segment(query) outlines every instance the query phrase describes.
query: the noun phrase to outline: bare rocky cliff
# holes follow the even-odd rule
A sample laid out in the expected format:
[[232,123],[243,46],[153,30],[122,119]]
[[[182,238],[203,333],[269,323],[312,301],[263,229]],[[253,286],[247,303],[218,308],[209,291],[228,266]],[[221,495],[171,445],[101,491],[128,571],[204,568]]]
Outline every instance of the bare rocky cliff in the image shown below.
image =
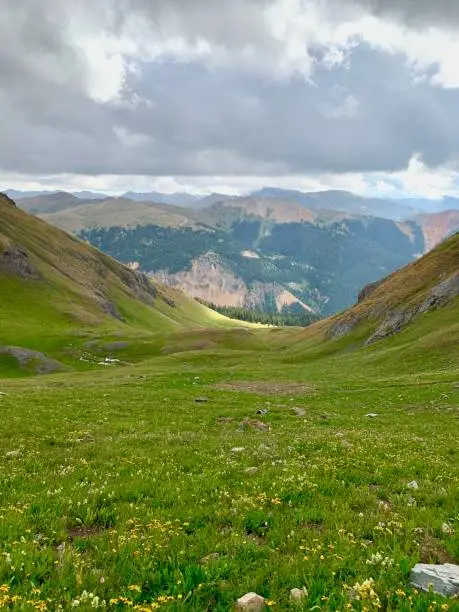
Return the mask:
[[255,282],[250,286],[226,267],[219,256],[213,253],[208,253],[193,260],[191,269],[173,273],[163,270],[149,274],[157,281],[168,286],[178,289],[195,298],[220,306],[230,306],[261,309],[268,299],[281,311],[283,307],[298,304],[309,312],[314,312],[313,308],[296,297],[291,291],[279,284]]

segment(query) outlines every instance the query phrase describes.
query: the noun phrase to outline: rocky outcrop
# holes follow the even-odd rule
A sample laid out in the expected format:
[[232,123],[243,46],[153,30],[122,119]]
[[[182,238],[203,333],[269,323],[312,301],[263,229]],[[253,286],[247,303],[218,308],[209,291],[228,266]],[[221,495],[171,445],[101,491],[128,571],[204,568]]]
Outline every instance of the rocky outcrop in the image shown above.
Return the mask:
[[3,192],[0,192],[0,196],[5,202],[6,203],[16,208],[17,206],[14,200],[7,194]]
[[442,281],[432,289],[430,295],[421,303],[405,309],[399,309],[388,314],[382,323],[366,343],[368,345],[397,333],[418,316],[435,308],[447,305],[453,299],[459,295],[459,272],[456,272]]
[[425,312],[433,308],[442,306],[446,304],[454,298],[459,295],[459,271],[458,271],[441,282],[432,289],[430,296],[420,305],[419,312],[421,313]]
[[263,309],[268,299],[280,312],[285,307],[296,305],[300,306],[306,311],[313,313],[314,310],[285,287],[277,283],[264,283],[255,281],[250,286],[227,267],[221,257],[214,253],[210,252],[193,260],[191,268],[173,274],[164,269],[150,275],[158,282],[182,291],[193,297],[218,306],[227,306],[242,307],[255,310]]
[[48,374],[64,370],[64,366],[59,362],[53,359],[47,357],[44,353],[22,347],[6,346],[0,346],[0,355],[8,355],[14,358],[17,362],[20,368],[33,371],[37,374]]
[[337,340],[347,335],[357,326],[360,321],[360,318],[356,316],[353,316],[346,319],[340,318],[331,326],[327,333],[327,338]]
[[380,286],[383,281],[381,280],[371,283],[370,283],[363,288],[358,295],[358,298],[357,303],[360,303],[372,295],[376,289]]
[[151,304],[154,299],[158,297],[158,291],[151,279],[145,274],[134,270],[126,266],[124,267],[120,276],[122,280],[132,291],[137,297],[146,303]]
[[25,249],[7,241],[2,243],[0,240],[0,272],[3,272],[26,279],[32,279],[36,280],[40,278],[40,275],[29,259],[28,253]]

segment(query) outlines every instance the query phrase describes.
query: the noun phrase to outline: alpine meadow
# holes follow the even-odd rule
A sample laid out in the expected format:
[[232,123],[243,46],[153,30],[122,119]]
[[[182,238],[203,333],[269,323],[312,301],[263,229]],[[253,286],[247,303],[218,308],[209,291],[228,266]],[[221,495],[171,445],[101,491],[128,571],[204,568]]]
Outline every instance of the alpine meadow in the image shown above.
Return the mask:
[[[350,310],[304,329],[255,326],[227,319],[178,293],[166,290],[79,241],[17,209],[11,200],[1,199],[1,406],[3,422],[1,433],[0,606],[20,610],[95,609],[230,610],[244,593],[256,592],[272,610],[455,610],[458,602],[410,586],[410,570],[417,563],[457,563],[459,550],[458,479],[459,322],[457,315],[459,235],[453,236],[427,255],[362,293],[360,303]],[[302,591],[296,600],[290,596],[292,588]]]
[[459,0],[0,0],[0,612],[459,612]]

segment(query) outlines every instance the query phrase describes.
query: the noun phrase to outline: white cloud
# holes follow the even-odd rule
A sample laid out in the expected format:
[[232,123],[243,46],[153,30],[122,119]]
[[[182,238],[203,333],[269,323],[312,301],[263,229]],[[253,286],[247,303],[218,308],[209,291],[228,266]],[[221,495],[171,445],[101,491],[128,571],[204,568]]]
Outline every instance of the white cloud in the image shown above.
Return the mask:
[[321,174],[314,176],[211,176],[192,177],[168,176],[161,177],[104,175],[97,176],[61,175],[36,178],[16,174],[0,175],[0,190],[13,189],[26,190],[54,190],[75,191],[86,190],[99,191],[109,194],[121,194],[128,191],[141,192],[158,191],[166,194],[181,192],[203,195],[215,192],[231,195],[243,195],[266,186],[310,192],[332,189],[346,190],[363,196],[371,196],[395,198],[406,197],[418,197],[430,199],[440,199],[445,195],[459,197],[459,184],[456,173],[452,168],[444,167],[434,170],[427,168],[418,157],[413,157],[405,171],[390,173],[375,173]]
[[401,190],[407,195],[423,197],[434,199],[440,198],[444,195],[457,195],[459,191],[456,181],[458,176],[456,171],[451,168],[445,167],[435,170],[430,169],[416,156],[411,159],[407,170],[392,174],[391,178],[400,184]]

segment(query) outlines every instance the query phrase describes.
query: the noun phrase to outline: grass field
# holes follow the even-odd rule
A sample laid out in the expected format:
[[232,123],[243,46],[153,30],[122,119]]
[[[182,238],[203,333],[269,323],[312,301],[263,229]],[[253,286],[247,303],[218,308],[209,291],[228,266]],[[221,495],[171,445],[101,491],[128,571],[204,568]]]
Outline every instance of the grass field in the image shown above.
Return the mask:
[[[126,367],[0,382],[0,406],[3,422],[0,434],[0,606],[19,610],[94,609],[232,610],[236,599],[251,590],[263,595],[272,610],[458,610],[459,602],[417,592],[409,587],[409,571],[416,562],[459,562],[459,398],[457,353],[453,354],[448,368],[422,367],[422,351],[410,366],[413,373],[400,373],[384,359],[376,359],[374,349],[296,362],[289,349],[262,350],[261,341],[244,352],[235,346],[161,356]],[[307,596],[298,608],[289,602],[289,590],[307,588]],[[403,335],[391,351],[403,351]],[[351,587],[361,600],[349,597]],[[285,344],[286,332],[276,332]],[[416,480],[418,489],[407,486]]]
[[[418,561],[459,563],[459,306],[454,277],[459,259],[459,235],[387,280],[355,308],[306,330],[266,328],[236,323],[171,290],[155,285],[77,240],[21,212],[0,195],[0,481],[0,608],[23,611],[79,609],[233,611],[237,598],[252,590],[260,594],[272,610],[415,611],[459,610],[459,601],[419,592],[410,587],[410,570]],[[408,309],[413,318],[392,337],[364,347],[365,341],[394,309]],[[21,350],[33,350],[58,361],[63,373],[37,376],[36,352],[30,362],[21,362]],[[446,279],[448,291],[426,314],[417,310]],[[296,587],[306,594],[299,605],[291,603],[288,593]],[[349,329],[338,339],[330,339],[336,325]]]

